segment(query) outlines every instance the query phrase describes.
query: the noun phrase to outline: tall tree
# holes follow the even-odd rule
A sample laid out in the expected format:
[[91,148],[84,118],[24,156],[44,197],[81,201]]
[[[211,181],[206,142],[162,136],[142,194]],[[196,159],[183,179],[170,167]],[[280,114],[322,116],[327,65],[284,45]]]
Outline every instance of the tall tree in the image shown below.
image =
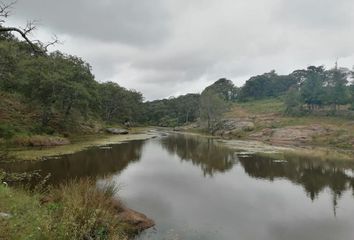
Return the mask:
[[234,85],[232,81],[225,78],[222,78],[218,80],[211,85],[206,88],[207,91],[212,90],[226,101],[235,101],[237,98],[239,89]]
[[227,110],[228,106],[228,105],[223,98],[212,90],[208,89],[205,89],[201,95],[201,117],[202,119],[207,121],[207,126],[209,131],[212,131],[214,127],[217,122],[222,116],[223,113]]
[[326,98],[327,104],[328,104],[333,106],[333,110],[336,110],[338,105],[343,105],[348,103],[350,98],[349,94],[349,90],[347,86],[348,82],[348,79],[350,72],[348,69],[344,68],[338,68],[337,63],[336,66],[332,69],[328,71],[327,75],[326,94]]
[[304,76],[300,76],[305,80],[301,83],[300,88],[300,92],[301,96],[306,104],[308,105],[309,110],[313,110],[317,107],[322,105],[323,103],[324,98],[325,94],[324,87],[326,76],[325,70],[323,66],[315,67],[317,66],[311,66],[307,68],[307,70],[303,72]]

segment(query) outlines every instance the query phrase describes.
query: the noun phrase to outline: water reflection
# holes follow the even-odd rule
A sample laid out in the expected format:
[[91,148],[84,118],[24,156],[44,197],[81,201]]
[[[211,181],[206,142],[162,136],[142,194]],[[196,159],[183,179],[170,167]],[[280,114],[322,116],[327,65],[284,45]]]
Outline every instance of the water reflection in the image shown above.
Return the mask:
[[313,159],[288,159],[285,161],[275,161],[269,158],[257,156],[252,156],[246,157],[242,156],[238,159],[236,151],[222,146],[212,139],[180,134],[174,134],[160,140],[162,147],[166,149],[169,153],[178,155],[181,161],[188,161],[200,168],[205,176],[212,176],[216,173],[222,173],[231,170],[235,164],[240,163],[243,168],[248,175],[253,178],[266,179],[272,181],[276,179],[286,179],[294,183],[302,186],[309,197],[313,200],[323,191],[328,187],[333,195],[333,204],[335,205],[338,198],[346,191],[351,189],[354,196],[354,163],[348,162],[329,162]]
[[298,159],[294,160],[290,159],[284,162],[280,162],[265,158],[256,157],[240,158],[240,162],[246,173],[250,176],[254,178],[266,179],[271,181],[282,178],[290,181],[303,187],[305,191],[312,201],[316,199],[322,191],[323,191],[327,188],[331,190],[334,213],[337,206],[338,198],[340,198],[345,191],[351,190],[354,197],[354,178],[353,163],[344,163],[342,162],[337,164],[314,159],[310,160],[306,159]]
[[[212,240],[247,239],[279,240],[312,239],[316,240],[349,239],[354,235],[354,217],[352,213],[354,209],[354,162],[326,162],[314,159],[288,159],[282,162],[259,156],[238,156],[235,150],[224,147],[212,139],[176,134],[172,134],[166,137],[142,141],[136,141],[115,145],[108,149],[92,148],[81,152],[42,162],[25,162],[9,164],[0,164],[0,168],[18,172],[41,169],[44,174],[52,173],[51,183],[57,183],[69,178],[90,176],[99,177],[110,174],[125,186],[120,196],[132,208],[145,213],[156,221],[157,227],[149,239],[163,239],[173,230],[172,239],[208,239]],[[337,217],[333,217],[332,209],[338,212]]]
[[204,176],[212,176],[216,173],[222,173],[227,171],[231,169],[238,161],[237,155],[235,150],[216,144],[214,140],[209,138],[204,138],[188,135],[178,134],[174,134],[164,138],[162,138],[160,142],[162,147],[167,150],[171,154],[177,154],[181,161],[190,161],[194,165],[200,167],[203,172]]
[[144,141],[131,141],[133,142],[118,144],[103,148],[95,147],[74,154],[66,155],[56,158],[44,161],[32,162],[9,163],[0,164],[0,168],[4,169],[11,172],[22,172],[40,170],[42,175],[44,176],[50,173],[51,175],[49,182],[54,184],[62,182],[62,181],[74,178],[89,177],[100,177],[113,173],[118,173],[125,169],[130,163],[138,161],[141,159],[141,154]]

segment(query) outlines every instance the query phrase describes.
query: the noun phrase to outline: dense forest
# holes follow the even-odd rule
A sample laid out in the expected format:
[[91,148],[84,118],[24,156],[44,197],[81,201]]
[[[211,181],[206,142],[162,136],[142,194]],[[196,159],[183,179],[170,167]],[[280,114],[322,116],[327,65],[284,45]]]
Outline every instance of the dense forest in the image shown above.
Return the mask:
[[305,69],[297,70],[287,75],[278,75],[275,71],[252,77],[240,88],[236,87],[231,80],[222,78],[206,88],[200,93],[193,93],[167,99],[144,102],[143,94],[134,90],[129,90],[113,82],[98,82],[92,73],[91,66],[79,57],[65,54],[58,51],[48,52],[40,45],[36,45],[40,53],[33,53],[33,49],[28,43],[20,40],[10,33],[5,32],[0,34],[0,138],[7,139],[17,134],[61,134],[71,132],[84,132],[98,124],[122,124],[128,121],[137,125],[179,126],[194,122],[200,119],[207,122],[209,126],[219,118],[232,104],[268,98],[278,98],[285,102],[286,110],[284,114],[294,115],[314,114],[321,111],[329,115],[336,115],[341,110],[354,110],[354,93],[353,72],[348,69],[335,66],[331,69],[326,69],[322,66],[311,66]]
[[[64,54],[58,51],[50,53],[44,51],[40,54],[34,54],[30,46],[26,43],[20,41],[10,34],[0,34],[0,74],[1,108],[0,137],[9,137],[17,131],[28,131],[32,133],[50,133],[74,130],[82,123],[93,121],[104,121],[108,123],[119,123],[131,119],[136,119],[141,110],[143,99],[142,94],[133,90],[128,90],[112,82],[100,83],[96,81],[89,64],[78,57]],[[16,126],[13,121],[18,122],[18,119],[11,119],[12,110],[22,110],[35,124],[31,129],[25,129],[21,126]],[[22,109],[13,109],[17,106]]]

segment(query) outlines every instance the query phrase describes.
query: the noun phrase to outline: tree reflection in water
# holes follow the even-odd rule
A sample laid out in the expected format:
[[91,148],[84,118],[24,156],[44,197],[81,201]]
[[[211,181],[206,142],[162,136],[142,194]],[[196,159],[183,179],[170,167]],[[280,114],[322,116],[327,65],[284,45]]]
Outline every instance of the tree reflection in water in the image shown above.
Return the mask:
[[[237,151],[223,146],[219,144],[213,139],[181,134],[171,134],[158,140],[150,140],[152,144],[146,145],[146,152],[153,151],[153,154],[159,154],[154,147],[150,148],[148,147],[158,144],[162,147],[161,151],[166,150],[169,154],[178,156],[181,161],[189,162],[201,169],[204,176],[210,177],[230,171],[236,165],[242,167],[249,177],[272,181],[276,179],[286,179],[297,185],[301,185],[309,198],[313,201],[326,189],[330,189],[332,196],[334,212],[336,208],[338,200],[346,191],[352,191],[354,196],[354,162],[325,161],[313,159],[303,159],[299,158],[287,159],[283,162],[275,161],[269,158],[257,156],[237,156]],[[122,144],[112,145],[110,149],[91,148],[81,152],[46,161],[34,162],[8,163],[0,164],[0,167],[10,172],[24,172],[40,169],[43,174],[51,173],[50,182],[56,184],[68,179],[84,177],[88,176],[95,177],[100,177],[111,174],[118,174],[126,168],[132,162],[140,161],[145,156],[142,156],[142,149],[146,141],[132,141]]]
[[297,158],[295,159],[287,159],[283,162],[275,161],[273,159],[257,156],[237,157],[237,151],[222,146],[212,139],[180,134],[173,134],[160,140],[161,144],[170,154],[176,154],[183,161],[189,161],[194,165],[200,167],[204,175],[213,177],[215,173],[223,173],[232,169],[235,164],[239,163],[250,177],[272,181],[276,179],[286,179],[297,185],[301,185],[309,198],[313,201],[317,198],[319,194],[327,188],[331,190],[334,213],[336,209],[338,200],[345,191],[352,191],[354,197],[354,163],[350,162],[335,162],[337,161],[327,162],[322,160]]
[[52,159],[45,161],[32,162],[10,163],[1,164],[0,167],[10,172],[28,172],[36,170],[40,170],[42,175],[44,176],[50,173],[51,175],[49,182],[55,184],[74,178],[91,177],[103,177],[115,173],[119,173],[125,169],[130,163],[138,161],[141,159],[142,147],[145,142],[143,141],[131,141],[131,142],[113,145],[105,148],[94,147],[83,151],[72,154],[62,156],[57,159]]
[[321,160],[311,159],[287,159],[287,161],[280,163],[271,159],[258,157],[252,156],[254,157],[242,158],[239,160],[246,173],[251,177],[265,179],[272,181],[275,179],[286,179],[303,187],[306,193],[311,199],[313,201],[317,198],[319,194],[327,188],[331,190],[334,212],[337,206],[337,201],[345,191],[352,191],[354,196],[354,178],[353,174],[354,164],[349,162],[326,162]]
[[238,162],[238,158],[235,150],[216,144],[214,139],[208,138],[204,138],[188,135],[176,134],[172,134],[167,137],[161,139],[161,146],[167,150],[171,154],[176,154],[183,161],[190,161],[194,165],[200,167],[203,172],[204,176],[213,176],[217,173],[222,173],[232,169],[233,166]]

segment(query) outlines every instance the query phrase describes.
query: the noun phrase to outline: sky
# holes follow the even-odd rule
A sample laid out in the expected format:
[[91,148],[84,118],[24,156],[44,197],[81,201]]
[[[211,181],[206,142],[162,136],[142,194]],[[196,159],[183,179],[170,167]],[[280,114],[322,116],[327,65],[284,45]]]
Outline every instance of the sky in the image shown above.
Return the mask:
[[[30,37],[47,42],[55,33],[62,43],[49,50],[58,49],[66,53],[80,56],[92,66],[93,72],[99,82],[113,81],[124,87],[142,92],[146,100],[158,99],[189,93],[197,93],[220,78],[226,78],[232,80],[236,86],[242,86],[249,77],[274,70],[280,74],[287,74],[297,69],[305,68],[310,65],[322,65],[333,67],[337,59],[340,66],[352,68],[354,64],[354,0],[193,0],[31,0],[18,0],[6,25],[22,26],[29,20],[37,20],[38,30]],[[9,0],[0,0],[6,3]]]

